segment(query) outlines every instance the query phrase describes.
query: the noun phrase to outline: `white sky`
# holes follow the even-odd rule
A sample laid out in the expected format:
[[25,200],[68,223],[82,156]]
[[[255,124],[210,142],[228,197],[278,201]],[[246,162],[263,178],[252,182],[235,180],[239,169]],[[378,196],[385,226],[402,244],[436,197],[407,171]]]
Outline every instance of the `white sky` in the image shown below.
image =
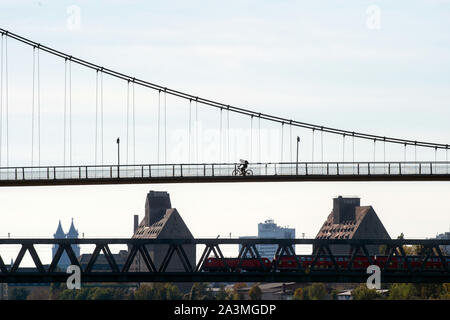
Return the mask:
[[[0,27],[67,53],[148,81],[227,103],[302,121],[369,133],[444,143],[450,143],[450,1],[331,1],[321,5],[300,1],[228,1],[225,7],[220,1],[116,1],[2,1],[0,5]],[[417,183],[308,183],[208,184],[1,188],[0,193],[0,237],[52,237],[60,218],[66,232],[73,216],[77,229],[87,237],[129,237],[132,231],[133,213],[143,215],[145,196],[149,190],[166,190],[195,237],[237,236],[257,234],[257,223],[271,217],[279,224],[297,228],[297,237],[314,237],[331,209],[333,197],[339,195],[359,195],[363,205],[372,205],[392,238],[403,232],[407,238],[427,238],[450,229],[449,183]],[[31,82],[32,55],[29,49],[10,40],[10,115],[11,163],[30,164]],[[63,63],[42,53],[41,60],[42,164],[62,163],[62,130]],[[74,164],[94,162],[92,135],[95,131],[95,75],[73,66]],[[125,140],[126,86],[105,77],[105,163],[115,162],[115,136]],[[155,162],[156,95],[136,87],[137,147],[136,162]],[[169,162],[186,161],[186,143],[187,109],[186,103],[168,98],[169,140],[175,147],[169,151]],[[262,133],[271,137],[270,145],[263,145],[263,161],[280,161],[278,128],[266,125]],[[219,122],[217,111],[208,111],[200,108],[201,125],[205,134]],[[377,5],[380,10],[380,29],[368,29],[366,11],[370,5]],[[249,123],[232,115],[231,132],[249,138]],[[341,160],[339,140],[329,137],[325,160]],[[294,131],[303,138],[301,161],[311,160],[311,136],[304,132]],[[248,143],[232,146],[231,162],[248,156]],[[356,160],[372,160],[372,145],[361,145]],[[403,159],[403,148],[387,149],[386,159]],[[218,149],[201,154],[202,161],[217,157]],[[434,152],[421,152],[418,159],[434,159]],[[378,147],[376,160],[383,160],[382,147]],[[287,145],[284,151],[285,160],[292,156]],[[80,10],[79,21],[73,11],[71,4]],[[408,150],[408,159],[413,160],[413,150]],[[445,153],[438,153],[438,158],[445,161]]]

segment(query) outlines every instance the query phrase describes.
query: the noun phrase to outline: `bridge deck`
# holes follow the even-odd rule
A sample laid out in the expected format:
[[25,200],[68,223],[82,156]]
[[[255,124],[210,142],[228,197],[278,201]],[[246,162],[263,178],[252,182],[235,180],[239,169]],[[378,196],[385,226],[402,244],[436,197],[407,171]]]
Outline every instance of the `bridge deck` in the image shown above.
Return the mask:
[[234,163],[228,164],[161,164],[117,165],[23,167],[0,168],[0,186],[33,186],[56,185],[84,185],[107,184],[198,183],[229,182],[265,182],[288,181],[450,181],[450,162],[332,162],[322,163],[318,162],[308,163],[253,163],[249,165],[250,175],[243,176],[235,173],[238,165]]

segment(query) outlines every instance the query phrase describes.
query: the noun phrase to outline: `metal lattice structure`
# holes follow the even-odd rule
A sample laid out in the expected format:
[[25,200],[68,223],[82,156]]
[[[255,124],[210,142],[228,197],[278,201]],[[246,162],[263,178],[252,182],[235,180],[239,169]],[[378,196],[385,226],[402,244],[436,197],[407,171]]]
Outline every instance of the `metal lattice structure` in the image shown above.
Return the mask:
[[[354,261],[361,258],[368,259],[369,264],[378,264],[368,252],[367,246],[384,246],[388,252],[387,261],[381,269],[382,282],[450,282],[450,256],[444,255],[440,247],[450,244],[450,240],[369,240],[341,239],[337,240],[325,239],[193,239],[189,240],[175,239],[0,239],[0,249],[6,245],[20,245],[21,248],[12,266],[6,266],[0,256],[0,282],[11,283],[32,283],[65,282],[68,276],[66,272],[57,268],[58,262],[62,254],[66,252],[72,264],[81,267],[81,282],[192,282],[203,281],[226,282],[246,281],[271,282],[284,281],[307,282],[366,282],[368,275],[365,268],[355,268]],[[88,245],[96,245],[87,265],[83,268],[72,250],[73,244]],[[49,265],[43,265],[35,247],[39,245],[58,245],[57,252]],[[258,245],[277,244],[278,248],[274,262],[270,264],[264,262],[258,250]],[[313,245],[314,251],[309,257],[311,262],[306,269],[300,261],[301,256],[295,254],[294,245]],[[352,249],[346,258],[349,262],[345,269],[337,260],[338,256],[332,254],[331,245],[347,245]],[[110,249],[111,245],[128,245],[127,256],[123,265],[119,266]],[[204,248],[195,266],[190,263],[184,248],[187,244]],[[164,258],[159,265],[152,260],[148,247],[162,245],[167,248]],[[35,269],[24,272],[19,266],[27,250],[35,263]],[[223,245],[241,245],[238,256],[233,258],[225,258],[222,249]],[[168,272],[167,267],[176,254],[181,260],[184,272]],[[102,252],[109,266],[109,270],[96,271],[93,267]],[[423,254],[419,256],[408,256],[403,247],[408,245],[421,246]],[[297,261],[296,268],[284,270],[279,263],[284,257]],[[205,261],[212,258],[217,260],[221,267],[213,271],[205,269]],[[148,270],[145,271],[136,270],[131,267],[138,254]],[[251,259],[262,267],[252,271],[243,271],[243,264]],[[402,259],[403,267],[395,269],[388,267],[393,259]],[[439,267],[430,269],[426,265],[432,258]],[[239,262],[237,267],[232,267],[227,263],[232,259]],[[327,268],[321,263],[325,258],[328,262]]]

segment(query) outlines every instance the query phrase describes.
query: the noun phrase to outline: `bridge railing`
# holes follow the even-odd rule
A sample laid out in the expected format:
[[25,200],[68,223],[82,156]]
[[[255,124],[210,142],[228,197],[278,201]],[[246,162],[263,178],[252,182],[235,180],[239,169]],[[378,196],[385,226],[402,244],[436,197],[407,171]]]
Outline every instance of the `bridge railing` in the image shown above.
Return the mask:
[[[0,180],[52,180],[95,179],[140,178],[174,177],[178,178],[187,177],[218,177],[239,176],[238,164],[232,163],[218,163],[208,164],[149,164],[127,165],[100,165],[66,166],[20,167],[6,167],[0,168]],[[340,176],[395,175],[450,175],[450,162],[324,162],[301,162],[297,163],[251,163],[248,167],[252,175],[261,176]]]

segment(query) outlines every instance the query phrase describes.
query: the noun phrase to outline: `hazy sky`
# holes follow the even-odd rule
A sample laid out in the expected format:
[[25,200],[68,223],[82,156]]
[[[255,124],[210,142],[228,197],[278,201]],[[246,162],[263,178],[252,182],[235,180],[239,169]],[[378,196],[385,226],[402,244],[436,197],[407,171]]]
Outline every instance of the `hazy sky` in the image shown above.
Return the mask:
[[[215,1],[6,1],[0,3],[0,27],[67,53],[145,80],[230,104],[308,122],[356,131],[450,144],[450,1],[330,1],[324,2],[292,1],[230,1],[226,3]],[[60,218],[66,232],[73,216],[77,229],[87,237],[129,237],[132,232],[132,214],[143,216],[145,196],[149,190],[166,190],[195,237],[204,237],[253,235],[257,233],[257,223],[271,217],[279,224],[295,227],[299,236],[314,237],[331,209],[333,197],[339,195],[358,195],[363,205],[372,205],[392,238],[403,232],[407,238],[426,238],[450,230],[450,183],[304,183],[207,184],[2,188],[0,192],[0,237],[52,237]],[[9,39],[10,57],[11,163],[30,163],[32,50]],[[61,151],[64,63],[42,53],[41,58],[42,150],[41,163],[61,163],[63,155]],[[74,163],[93,163],[92,140],[87,139],[95,130],[95,74],[73,65],[74,87]],[[115,160],[115,136],[125,137],[126,86],[105,77],[105,164]],[[137,162],[155,162],[156,94],[136,88]],[[181,138],[186,131],[188,104],[168,98],[169,142],[177,147],[169,151],[169,161],[177,162],[186,161],[186,141]],[[264,147],[262,161],[280,161],[279,136],[270,133],[280,129],[266,125],[263,133],[273,140]],[[200,109],[202,131],[218,127],[218,112]],[[329,138],[325,159],[342,160],[340,141]],[[232,117],[231,131],[237,135],[249,136],[249,121]],[[249,156],[248,145],[235,144],[229,161]],[[362,146],[356,160],[372,160],[371,145]],[[386,159],[403,159],[403,148],[387,150]],[[309,133],[297,131],[293,135],[305,135],[304,150],[311,149]],[[218,155],[215,149],[201,154],[202,162]],[[434,152],[422,152],[418,159],[434,159]],[[310,151],[300,155],[302,161],[311,160]],[[289,147],[285,147],[284,160],[291,158]],[[377,160],[383,160],[382,148],[377,150]],[[438,153],[438,158],[445,161],[445,153]],[[412,160],[412,150],[408,150],[408,158]],[[8,256],[14,249],[0,254]]]

